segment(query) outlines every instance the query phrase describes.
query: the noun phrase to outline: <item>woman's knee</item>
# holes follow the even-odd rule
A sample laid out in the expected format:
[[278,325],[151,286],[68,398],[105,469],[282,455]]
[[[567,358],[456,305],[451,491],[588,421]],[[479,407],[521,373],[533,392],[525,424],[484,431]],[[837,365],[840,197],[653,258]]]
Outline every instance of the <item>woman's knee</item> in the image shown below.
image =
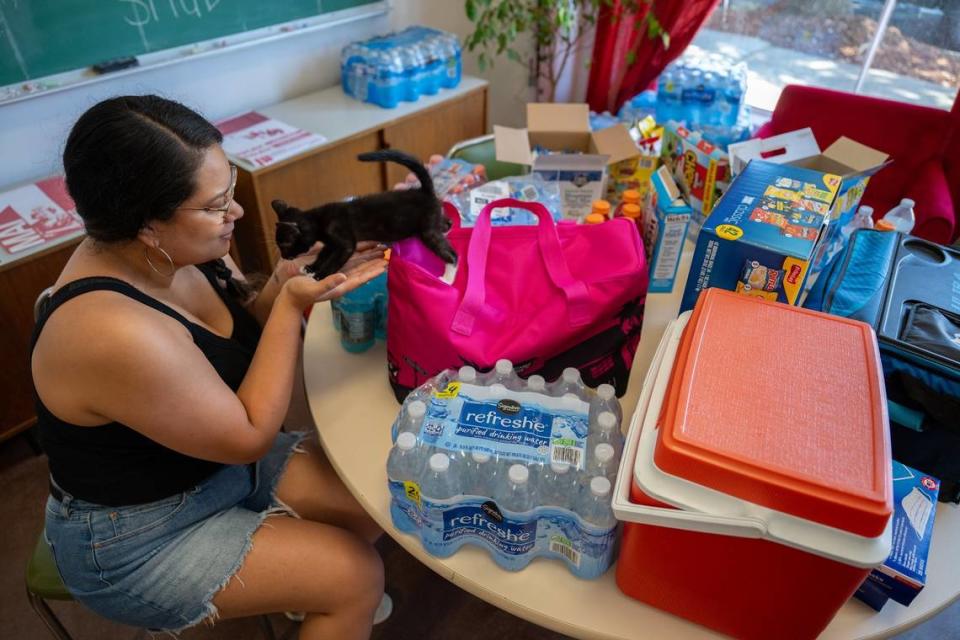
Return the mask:
[[343,577],[337,589],[340,593],[342,606],[353,609],[374,609],[379,603],[384,589],[384,570],[382,561],[374,546],[357,535],[344,530],[344,535],[350,539],[340,558],[341,568],[338,573]]

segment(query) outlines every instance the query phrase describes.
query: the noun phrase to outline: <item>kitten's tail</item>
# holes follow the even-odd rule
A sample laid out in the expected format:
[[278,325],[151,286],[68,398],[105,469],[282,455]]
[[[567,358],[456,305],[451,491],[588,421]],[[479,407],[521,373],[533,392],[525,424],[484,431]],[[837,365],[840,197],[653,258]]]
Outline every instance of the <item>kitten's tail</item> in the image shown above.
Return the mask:
[[435,195],[433,183],[429,173],[425,166],[416,158],[406,153],[400,151],[387,149],[378,151],[362,153],[357,156],[360,161],[371,162],[394,162],[406,167],[418,178],[421,186],[421,190],[431,195]]

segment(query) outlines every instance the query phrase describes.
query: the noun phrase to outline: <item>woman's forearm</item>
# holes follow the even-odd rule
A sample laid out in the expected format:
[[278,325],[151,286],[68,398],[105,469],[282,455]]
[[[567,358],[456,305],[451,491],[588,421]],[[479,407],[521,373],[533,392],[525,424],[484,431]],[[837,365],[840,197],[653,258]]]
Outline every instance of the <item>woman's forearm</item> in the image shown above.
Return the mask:
[[301,327],[302,313],[298,307],[282,296],[278,300],[278,292],[268,293],[276,302],[268,312],[260,340],[250,366],[237,394],[246,409],[250,423],[270,441],[280,428],[289,406],[298,354],[301,347]]

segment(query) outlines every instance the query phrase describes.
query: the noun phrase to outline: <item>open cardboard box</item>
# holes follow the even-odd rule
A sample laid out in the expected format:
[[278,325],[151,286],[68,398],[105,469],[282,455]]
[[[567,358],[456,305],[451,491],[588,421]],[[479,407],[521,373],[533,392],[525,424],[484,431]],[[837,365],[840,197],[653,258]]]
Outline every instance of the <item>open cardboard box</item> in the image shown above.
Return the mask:
[[871,176],[891,162],[887,154],[842,136],[822,152],[810,127],[763,139],[753,139],[731,145],[728,149],[731,169],[734,175],[739,174],[751,159],[762,159],[769,162],[806,168],[840,176],[842,183],[830,218],[835,221],[851,212],[859,202]]
[[527,105],[527,126],[524,130],[494,125],[496,160],[531,166],[533,171],[546,179],[559,182],[565,217],[580,218],[590,213],[592,202],[604,196],[608,165],[638,156],[639,151],[625,126],[619,125],[591,133],[589,122],[589,108],[587,104],[532,103]]

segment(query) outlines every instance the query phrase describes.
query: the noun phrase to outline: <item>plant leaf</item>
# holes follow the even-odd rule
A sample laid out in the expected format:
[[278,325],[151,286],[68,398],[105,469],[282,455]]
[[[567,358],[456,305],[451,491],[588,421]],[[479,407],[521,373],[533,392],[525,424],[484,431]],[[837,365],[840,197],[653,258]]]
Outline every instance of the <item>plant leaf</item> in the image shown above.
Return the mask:
[[466,0],[465,5],[465,9],[467,18],[472,22],[476,22],[477,15],[476,8],[475,0]]

